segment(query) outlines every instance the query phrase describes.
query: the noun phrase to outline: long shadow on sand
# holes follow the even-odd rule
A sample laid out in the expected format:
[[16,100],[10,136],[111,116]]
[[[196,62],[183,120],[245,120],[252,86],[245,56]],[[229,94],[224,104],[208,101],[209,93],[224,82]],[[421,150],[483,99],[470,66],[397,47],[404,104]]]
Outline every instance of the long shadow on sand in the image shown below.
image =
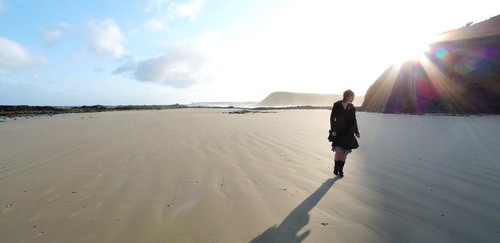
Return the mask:
[[301,242],[310,234],[310,230],[307,231],[300,235],[297,235],[299,231],[308,224],[310,218],[309,213],[317,204],[338,179],[338,177],[327,179],[320,187],[298,206],[278,225],[274,225],[252,240],[251,243],[272,242],[286,242],[290,243],[297,242]]

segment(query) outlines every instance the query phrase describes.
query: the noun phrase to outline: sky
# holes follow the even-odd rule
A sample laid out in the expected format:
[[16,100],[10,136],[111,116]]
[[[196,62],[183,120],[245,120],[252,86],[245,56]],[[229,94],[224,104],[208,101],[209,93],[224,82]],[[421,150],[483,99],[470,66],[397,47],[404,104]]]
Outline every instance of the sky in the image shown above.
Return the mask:
[[417,1],[391,0],[143,0],[0,0],[0,105],[48,105],[52,106],[109,105],[148,105],[189,104],[193,102],[234,102],[261,101],[270,93],[277,91],[330,94],[339,94],[350,88],[358,95],[364,95],[371,84],[391,65],[416,55],[439,33],[465,26],[469,22],[477,23],[500,14],[500,1],[484,0],[467,1],[457,0],[421,0]]

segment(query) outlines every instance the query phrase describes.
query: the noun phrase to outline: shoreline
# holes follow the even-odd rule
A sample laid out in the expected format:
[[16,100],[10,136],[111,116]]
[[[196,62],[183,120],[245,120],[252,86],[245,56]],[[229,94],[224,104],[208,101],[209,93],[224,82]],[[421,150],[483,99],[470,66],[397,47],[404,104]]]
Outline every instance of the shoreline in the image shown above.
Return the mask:
[[[238,110],[229,113],[238,114],[255,113],[259,112],[283,110],[330,110],[331,106],[311,106],[307,105],[301,106],[282,106],[250,107],[226,106],[194,106],[174,104],[175,105],[136,105],[114,106],[100,106],[102,105],[91,106],[71,107],[63,108],[55,106],[27,106],[23,105],[19,106],[4,106],[0,105],[0,122],[4,122],[10,120],[16,120],[22,118],[27,118],[48,117],[67,114],[80,114],[119,111],[128,111],[133,110],[137,111],[146,110],[157,110],[180,109],[219,109]],[[403,115],[430,116],[479,116],[500,115],[495,113],[390,113],[368,112],[369,113]],[[356,107],[358,112],[365,112],[362,107]]]

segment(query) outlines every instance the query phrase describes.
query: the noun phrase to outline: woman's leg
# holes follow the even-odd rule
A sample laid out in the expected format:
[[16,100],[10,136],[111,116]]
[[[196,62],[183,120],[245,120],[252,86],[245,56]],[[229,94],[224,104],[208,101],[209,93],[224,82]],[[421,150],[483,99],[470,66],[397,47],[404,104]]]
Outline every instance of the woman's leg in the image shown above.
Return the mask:
[[[336,151],[334,157],[334,161],[335,163],[334,168],[334,172],[333,170],[334,175],[339,175],[340,171],[342,171],[343,161],[345,161],[346,154],[343,152]],[[343,176],[343,173],[342,174]]]
[[335,161],[345,161],[347,156],[345,152],[336,152],[335,155]]
[[[335,155],[335,165],[334,174],[343,177],[344,175],[343,171],[343,167],[344,167],[347,155],[347,153],[343,152],[336,152]],[[338,173],[335,173],[336,172]]]

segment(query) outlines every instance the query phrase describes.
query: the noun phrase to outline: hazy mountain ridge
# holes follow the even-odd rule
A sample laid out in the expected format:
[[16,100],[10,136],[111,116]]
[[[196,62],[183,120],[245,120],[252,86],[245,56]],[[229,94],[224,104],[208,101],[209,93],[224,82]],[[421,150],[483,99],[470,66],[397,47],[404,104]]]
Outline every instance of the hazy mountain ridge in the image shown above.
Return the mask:
[[483,22],[441,34],[441,40],[430,45],[431,50],[426,54],[427,60],[411,60],[399,66],[395,65],[390,67],[371,85],[366,94],[362,107],[364,111],[391,113],[462,113],[466,114],[481,113],[500,113],[500,15]]

